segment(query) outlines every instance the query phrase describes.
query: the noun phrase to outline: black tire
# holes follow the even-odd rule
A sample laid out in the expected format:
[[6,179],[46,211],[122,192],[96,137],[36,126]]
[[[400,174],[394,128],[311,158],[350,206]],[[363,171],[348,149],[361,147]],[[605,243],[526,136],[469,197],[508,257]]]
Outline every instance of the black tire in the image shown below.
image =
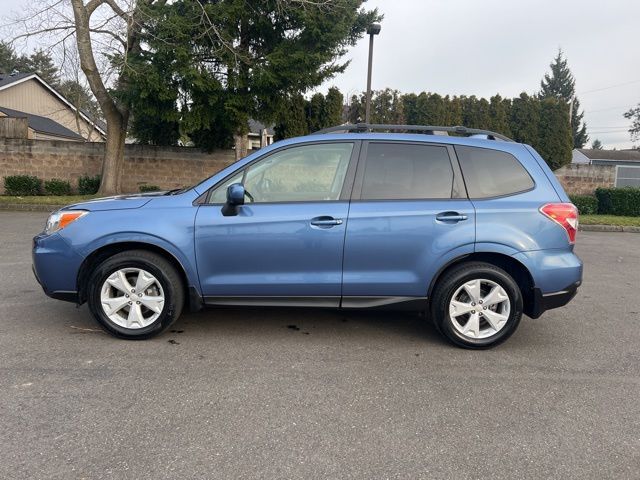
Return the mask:
[[[106,259],[95,268],[89,278],[87,293],[87,300],[90,311],[99,324],[109,333],[120,338],[138,340],[146,339],[161,333],[174,323],[180,315],[184,306],[185,296],[183,283],[180,275],[174,266],[162,256],[145,250],[131,250],[116,254]],[[143,328],[132,329],[119,326],[107,316],[101,305],[101,288],[107,278],[117,271],[126,268],[137,268],[145,270],[156,278],[160,284],[164,293],[164,305],[158,318],[151,324]]]
[[[511,336],[517,328],[521,319],[523,311],[523,300],[521,292],[517,284],[507,272],[491,264],[480,262],[469,262],[457,266],[448,271],[438,282],[432,296],[431,307],[431,316],[437,330],[448,340],[457,346],[472,349],[484,349],[493,347],[503,342]],[[454,327],[453,322],[449,314],[449,304],[456,290],[464,284],[475,279],[485,279],[499,284],[508,295],[511,307],[507,321],[498,332],[486,338],[473,339],[463,335]]]

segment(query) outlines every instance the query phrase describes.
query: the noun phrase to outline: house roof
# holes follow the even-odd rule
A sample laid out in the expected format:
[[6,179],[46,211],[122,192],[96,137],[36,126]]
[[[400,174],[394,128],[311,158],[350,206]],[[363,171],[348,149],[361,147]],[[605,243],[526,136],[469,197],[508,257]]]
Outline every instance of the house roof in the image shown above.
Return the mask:
[[81,117],[92,125],[103,135],[106,135],[106,125],[101,121],[93,119],[85,112],[77,108],[55,89],[36,74],[34,73],[16,73],[12,74],[0,74],[0,91],[26,81],[33,79],[40,83],[56,97],[68,106],[72,110],[78,112]]
[[273,126],[269,127],[267,127],[262,123],[256,120],[250,119],[249,120],[249,132],[255,134],[261,134],[262,130],[267,129],[267,134],[270,135],[274,135],[274,130]]
[[577,150],[591,160],[627,161],[640,161],[640,150],[617,150],[579,149]]
[[48,118],[19,111],[3,107],[0,107],[0,111],[9,117],[18,118],[27,118],[29,126],[31,129],[39,133],[55,136],[70,138],[76,140],[82,141],[85,139],[75,132]]

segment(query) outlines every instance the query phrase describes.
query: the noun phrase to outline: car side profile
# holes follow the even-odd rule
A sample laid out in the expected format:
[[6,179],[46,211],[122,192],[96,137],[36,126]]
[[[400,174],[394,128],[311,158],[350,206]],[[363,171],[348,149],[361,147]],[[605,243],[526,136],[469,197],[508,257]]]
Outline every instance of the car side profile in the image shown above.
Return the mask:
[[308,136],[278,142],[237,162],[195,186],[176,191],[99,199],[68,206],[51,214],[44,231],[33,240],[33,271],[48,296],[81,304],[87,302],[91,313],[104,329],[120,338],[145,339],[167,329],[186,307],[193,311],[209,305],[322,307],[348,309],[379,308],[427,311],[439,331],[456,346],[485,349],[506,340],[516,329],[523,314],[535,319],[547,310],[565,305],[574,297],[582,279],[582,261],[573,253],[579,215],[554,175],[534,149],[491,132],[455,127],[360,125],[339,126]]

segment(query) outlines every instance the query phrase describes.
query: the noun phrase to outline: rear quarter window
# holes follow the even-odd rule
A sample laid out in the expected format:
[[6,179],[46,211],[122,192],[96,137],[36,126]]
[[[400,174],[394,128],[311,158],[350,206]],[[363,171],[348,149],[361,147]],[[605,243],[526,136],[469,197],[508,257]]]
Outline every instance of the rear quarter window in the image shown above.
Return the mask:
[[511,154],[496,150],[472,147],[456,146],[455,148],[468,192],[470,198],[487,198],[510,195],[530,190],[535,186],[533,179],[519,161]]

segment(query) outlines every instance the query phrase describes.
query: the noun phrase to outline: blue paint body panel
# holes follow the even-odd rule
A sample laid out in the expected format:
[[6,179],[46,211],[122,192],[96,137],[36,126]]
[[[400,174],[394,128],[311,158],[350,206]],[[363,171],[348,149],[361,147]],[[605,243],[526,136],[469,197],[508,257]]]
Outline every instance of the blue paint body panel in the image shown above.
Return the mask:
[[[85,210],[90,213],[56,233],[37,235],[34,239],[33,256],[34,270],[46,293],[77,291],[80,270],[86,258],[105,247],[134,242],[163,250],[181,265],[189,287],[203,297],[234,296],[276,297],[425,297],[433,280],[445,266],[474,253],[492,253],[512,257],[528,269],[536,286],[543,294],[556,292],[582,280],[582,263],[575,255],[563,228],[541,214],[539,210],[544,203],[569,201],[566,194],[542,159],[531,147],[515,143],[469,138],[427,135],[354,133],[302,137],[277,143],[250,155],[184,192],[173,195],[137,195],[84,202],[65,208]],[[223,216],[221,205],[207,205],[197,201],[207,191],[247,165],[283,147],[333,141],[392,142],[397,141],[495,149],[514,155],[529,173],[536,185],[529,191],[498,198],[469,199],[464,191],[460,198],[435,200],[363,200],[345,197],[338,201],[251,203],[238,207],[237,215]],[[320,216],[342,220],[339,224],[327,227],[314,225],[310,222]],[[466,219],[449,223],[435,218],[445,212],[455,212]]]

